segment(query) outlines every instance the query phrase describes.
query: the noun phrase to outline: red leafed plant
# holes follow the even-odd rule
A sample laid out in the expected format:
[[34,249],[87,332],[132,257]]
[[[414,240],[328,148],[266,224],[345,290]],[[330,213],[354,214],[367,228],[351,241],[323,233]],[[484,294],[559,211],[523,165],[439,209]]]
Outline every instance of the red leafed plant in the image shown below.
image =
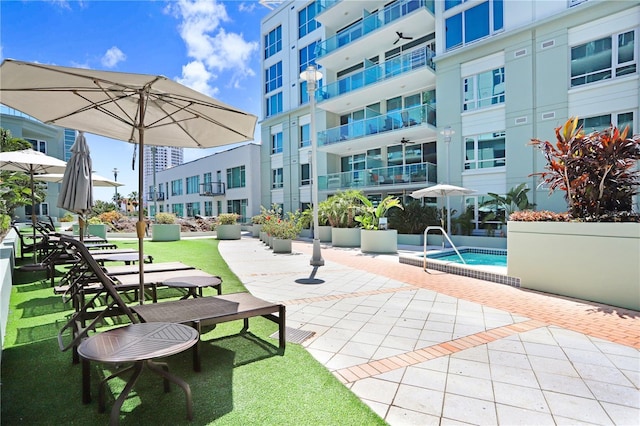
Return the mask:
[[578,117],[569,119],[564,125],[555,129],[557,143],[533,139],[530,143],[540,149],[547,160],[546,171],[534,174],[541,176],[543,182],[549,185],[550,193],[557,189],[565,190],[565,198],[569,205],[569,212],[574,219],[597,220],[606,216],[610,220],[618,215],[633,220],[628,216],[632,209],[632,195],[636,193],[640,180],[640,171],[637,166],[640,155],[640,135],[628,137],[628,127],[621,131],[613,126],[607,129],[586,134],[578,124]]

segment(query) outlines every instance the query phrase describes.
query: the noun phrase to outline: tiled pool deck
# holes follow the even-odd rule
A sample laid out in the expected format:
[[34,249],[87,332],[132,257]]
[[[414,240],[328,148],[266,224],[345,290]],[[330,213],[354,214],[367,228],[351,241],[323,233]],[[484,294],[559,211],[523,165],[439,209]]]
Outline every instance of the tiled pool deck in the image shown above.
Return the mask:
[[[275,255],[256,239],[243,237],[240,241],[220,242],[220,252],[233,270],[255,296],[286,303],[288,327],[314,331],[315,335],[303,343],[309,352],[391,425],[462,424],[607,424],[634,425],[640,423],[640,312],[528,291],[514,287],[436,271],[424,272],[422,268],[400,263],[397,256],[365,255],[357,249],[340,249],[322,245],[325,263],[312,278],[309,263],[311,243],[294,242],[294,254]],[[310,278],[321,279],[322,283],[308,284]]]

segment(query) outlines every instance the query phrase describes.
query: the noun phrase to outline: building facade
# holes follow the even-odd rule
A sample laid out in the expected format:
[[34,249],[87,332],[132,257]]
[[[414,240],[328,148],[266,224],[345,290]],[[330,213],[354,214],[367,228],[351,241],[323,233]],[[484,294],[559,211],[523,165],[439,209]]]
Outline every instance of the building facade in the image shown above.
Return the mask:
[[153,176],[154,172],[158,172],[163,170],[183,164],[184,161],[183,148],[145,145],[144,149],[143,166],[143,188],[145,188],[145,192],[142,199],[147,200],[151,195],[153,187]]
[[[12,137],[22,138],[30,142],[35,150],[42,152],[50,156],[66,161],[70,156],[70,148],[73,142],[68,147],[68,140],[75,141],[76,131],[55,126],[45,124],[17,111],[3,106],[0,116],[0,127],[11,132]],[[40,186],[45,188],[46,197],[39,205],[35,206],[37,215],[50,215],[55,220],[64,216],[68,211],[57,207],[57,201],[60,190],[60,183],[38,182]],[[21,221],[31,221],[32,205],[16,208],[13,219]]]
[[158,212],[171,212],[179,217],[216,216],[222,213],[236,213],[240,215],[240,221],[247,222],[260,212],[260,144],[249,143],[223,151],[177,166],[156,173],[156,186],[157,190],[154,195],[153,186],[149,189],[149,195],[146,200],[151,216],[155,216],[156,206]]
[[309,107],[306,85],[298,75],[310,64],[316,65],[323,76],[315,95],[317,100],[315,117],[318,145],[318,187],[321,200],[341,189],[358,188],[374,201],[393,194],[405,200],[413,190],[443,182],[476,190],[472,197],[451,197],[452,207],[459,213],[473,208],[475,228],[481,228],[488,193],[504,194],[521,183],[527,183],[531,200],[540,209],[567,210],[561,193],[551,197],[532,174],[543,170],[545,160],[528,142],[533,138],[553,140],[555,128],[572,116],[579,116],[587,129],[606,127],[609,123],[631,126],[636,134],[639,101],[638,58],[638,28],[640,9],[638,2],[587,0],[530,1],[476,0],[447,0],[345,1],[328,0],[308,2],[286,1],[262,20],[263,119],[261,125],[262,204],[280,203],[285,211],[304,207],[311,201]]

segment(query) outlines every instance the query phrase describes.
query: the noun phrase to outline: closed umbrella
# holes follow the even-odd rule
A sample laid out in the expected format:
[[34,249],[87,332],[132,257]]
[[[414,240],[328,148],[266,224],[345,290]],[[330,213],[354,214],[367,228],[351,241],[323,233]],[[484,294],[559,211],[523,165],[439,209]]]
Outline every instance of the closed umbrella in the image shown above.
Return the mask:
[[80,131],[71,149],[72,154],[64,174],[61,187],[58,198],[57,207],[79,214],[79,224],[80,240],[83,241],[84,237],[84,228],[85,216],[91,209],[93,205],[93,191],[91,175],[92,164],[90,155],[90,151],[84,135],[82,131]]
[[437,184],[429,187],[414,191],[410,194],[413,198],[420,199],[426,197],[446,197],[447,209],[447,231],[449,234],[451,225],[449,198],[451,196],[459,196],[472,194],[477,191],[462,187],[446,184]]
[[[214,99],[162,76],[104,71],[56,66],[10,60],[5,60],[0,67],[0,92],[2,103],[23,112],[44,122],[138,144],[142,154],[144,144],[164,146],[205,148],[252,140],[255,128],[257,117]],[[144,257],[143,240],[145,232],[143,209],[140,207],[137,228],[139,255],[140,285],[140,304],[144,301],[143,283]],[[139,181],[139,206],[143,201],[143,158],[140,154],[138,175]]]
[[[41,173],[61,173],[65,171],[66,163],[61,160],[31,149],[16,151],[0,152],[0,169],[10,171],[19,171],[28,173],[30,177],[31,195],[32,204],[31,215],[33,230],[33,238],[35,243],[36,234],[35,225],[37,221],[36,216],[36,209],[34,180],[36,174]],[[34,250],[34,263],[37,262],[37,252]]]

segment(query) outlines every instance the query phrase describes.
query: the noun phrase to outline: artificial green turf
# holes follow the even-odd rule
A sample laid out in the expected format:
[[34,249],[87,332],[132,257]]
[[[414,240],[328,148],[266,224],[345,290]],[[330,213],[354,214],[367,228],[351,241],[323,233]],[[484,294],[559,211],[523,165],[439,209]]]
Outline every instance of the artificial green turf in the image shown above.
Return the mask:
[[[288,343],[284,357],[278,354],[277,341],[268,337],[278,328],[275,324],[263,318],[251,318],[249,333],[240,334],[242,321],[223,324],[202,334],[202,373],[193,372],[190,351],[167,358],[171,371],[190,383],[194,404],[194,424],[237,425],[380,425],[385,423],[299,345]],[[71,311],[51,289],[41,273],[17,273],[12,295],[9,320],[2,359],[2,375],[1,416],[3,424],[104,424],[108,422],[110,408],[125,383],[120,379],[111,380],[106,413],[97,413],[97,382],[111,372],[111,367],[95,363],[91,363],[93,403],[86,405],[81,404],[81,366],[71,364],[71,353],[59,351],[56,338],[57,332]],[[147,371],[141,377],[123,407],[120,419],[122,424],[187,424],[184,394],[175,385],[169,394],[163,393],[161,379]],[[244,291],[244,287],[219,256],[216,239],[200,239],[175,242],[145,242],[145,252],[154,256],[154,262],[181,261],[222,277],[224,293]],[[127,247],[136,243],[120,242],[119,247]],[[165,292],[162,297],[174,297],[179,295]]]

